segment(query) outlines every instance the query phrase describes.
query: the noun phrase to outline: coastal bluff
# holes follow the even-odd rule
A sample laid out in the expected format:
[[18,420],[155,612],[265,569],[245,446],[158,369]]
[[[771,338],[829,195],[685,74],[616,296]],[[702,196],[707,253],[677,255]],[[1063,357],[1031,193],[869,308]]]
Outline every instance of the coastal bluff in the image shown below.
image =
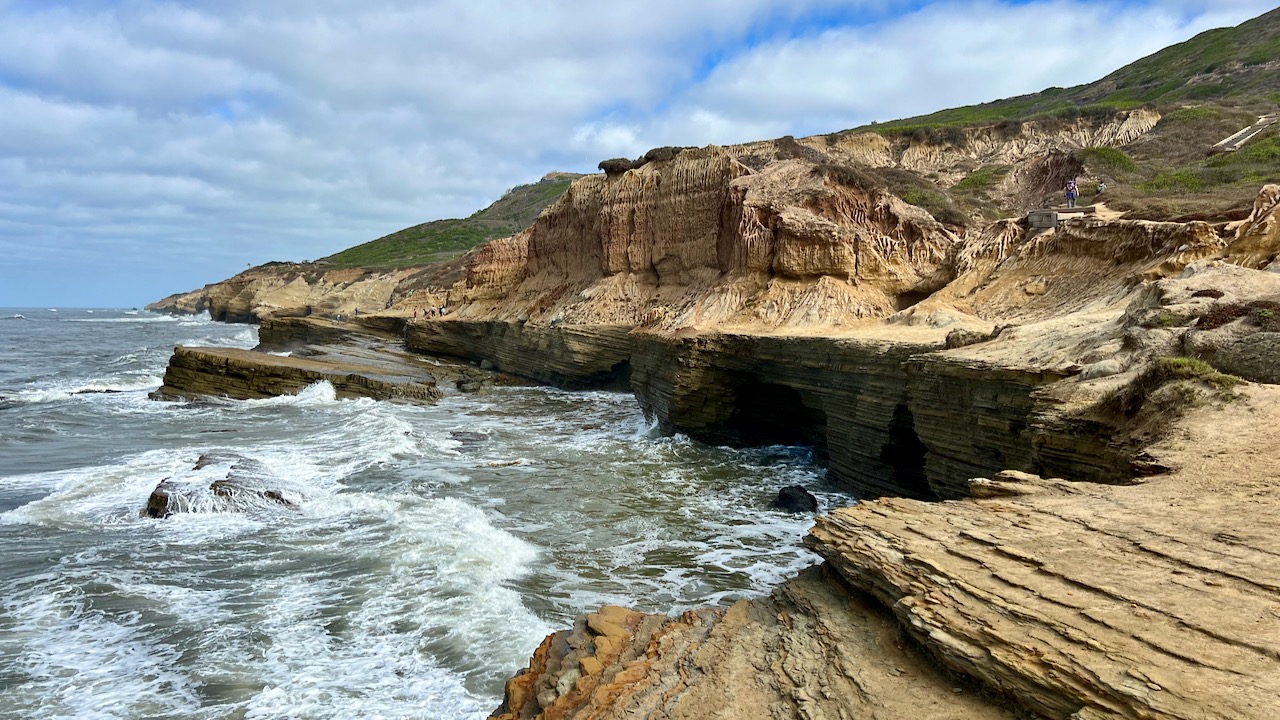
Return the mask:
[[[398,326],[410,351],[462,359],[526,378],[571,387],[629,387],[662,429],[725,444],[803,443],[862,501],[821,518],[805,542],[825,562],[762,598],[670,618],[607,607],[550,636],[508,688],[501,718],[840,718],[844,717],[1271,718],[1276,712],[1280,659],[1276,473],[1266,458],[1280,426],[1276,365],[1265,353],[1280,339],[1280,186],[1263,186],[1248,218],[1228,221],[1150,222],[1103,212],[1042,230],[1017,217],[963,227],[945,223],[840,165],[778,144],[680,150],[630,170],[581,178],[527,230],[476,249],[417,296],[443,297],[444,316],[424,316],[392,295],[376,321]],[[288,315],[259,304],[242,291],[238,296],[256,319]]]

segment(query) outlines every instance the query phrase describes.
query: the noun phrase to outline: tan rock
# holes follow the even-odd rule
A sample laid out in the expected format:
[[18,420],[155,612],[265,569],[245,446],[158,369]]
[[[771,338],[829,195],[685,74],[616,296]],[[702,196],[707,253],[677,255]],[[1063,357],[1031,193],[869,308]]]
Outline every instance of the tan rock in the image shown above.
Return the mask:
[[[690,612],[673,618],[639,615],[622,638],[626,648],[616,659],[582,656],[564,638],[581,630],[583,618],[572,629],[548,636],[536,653],[529,669],[508,683],[505,701],[494,718],[586,719],[659,718],[732,718],[746,720],[802,717],[817,720],[858,717],[946,720],[1012,719],[1018,715],[922,659],[901,642],[893,622],[883,610],[850,593],[843,583],[815,567],[779,588],[769,598],[740,602],[727,609]],[[554,688],[565,677],[576,677],[572,692],[531,694],[529,688]]]

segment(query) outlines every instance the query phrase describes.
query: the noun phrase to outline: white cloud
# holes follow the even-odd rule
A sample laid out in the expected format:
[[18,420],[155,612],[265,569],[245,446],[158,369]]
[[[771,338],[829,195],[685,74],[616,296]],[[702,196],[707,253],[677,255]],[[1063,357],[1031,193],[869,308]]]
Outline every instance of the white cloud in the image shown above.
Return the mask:
[[105,4],[86,0],[46,3],[0,0],[0,251],[0,304],[137,304],[227,276],[250,262],[318,257],[420,221],[469,214],[517,183],[532,181],[548,170],[591,170],[602,158],[636,154],[656,145],[721,143],[825,131],[1094,79],[1135,58],[1209,27],[1234,24],[1269,9],[1263,2],[1186,0],[1155,4],[1053,0],[1008,6],[988,0],[952,0],[903,16],[889,0],[731,0],[588,3],[548,0],[533,3],[300,0],[209,0],[180,4],[145,0]]

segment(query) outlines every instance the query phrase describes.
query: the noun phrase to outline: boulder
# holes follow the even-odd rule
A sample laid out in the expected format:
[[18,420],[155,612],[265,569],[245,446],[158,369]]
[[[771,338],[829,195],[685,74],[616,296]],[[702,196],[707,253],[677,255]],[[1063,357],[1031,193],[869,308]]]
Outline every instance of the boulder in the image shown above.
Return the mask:
[[771,506],[791,513],[816,513],[818,509],[818,503],[816,497],[799,484],[785,487],[780,490],[776,499],[772,502]]

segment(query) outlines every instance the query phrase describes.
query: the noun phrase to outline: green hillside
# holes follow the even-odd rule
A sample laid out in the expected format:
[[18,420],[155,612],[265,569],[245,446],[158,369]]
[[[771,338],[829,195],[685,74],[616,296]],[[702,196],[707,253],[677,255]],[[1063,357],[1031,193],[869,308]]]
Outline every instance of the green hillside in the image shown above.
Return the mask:
[[394,268],[416,266],[452,258],[481,243],[497,238],[511,235],[529,226],[541,211],[559,198],[579,175],[564,173],[551,173],[538,182],[519,186],[510,190],[498,201],[466,218],[438,220],[410,227],[321,259],[319,263],[338,268],[361,267]]
[[1280,8],[1237,26],[1211,30],[1130,64],[1093,83],[1071,88],[1050,88],[1038,93],[1015,97],[857,128],[854,131],[904,132],[922,128],[977,125],[1035,118],[1072,118],[1090,114],[1102,114],[1148,105],[1164,106],[1195,101],[1216,103],[1263,112],[1280,110]]

